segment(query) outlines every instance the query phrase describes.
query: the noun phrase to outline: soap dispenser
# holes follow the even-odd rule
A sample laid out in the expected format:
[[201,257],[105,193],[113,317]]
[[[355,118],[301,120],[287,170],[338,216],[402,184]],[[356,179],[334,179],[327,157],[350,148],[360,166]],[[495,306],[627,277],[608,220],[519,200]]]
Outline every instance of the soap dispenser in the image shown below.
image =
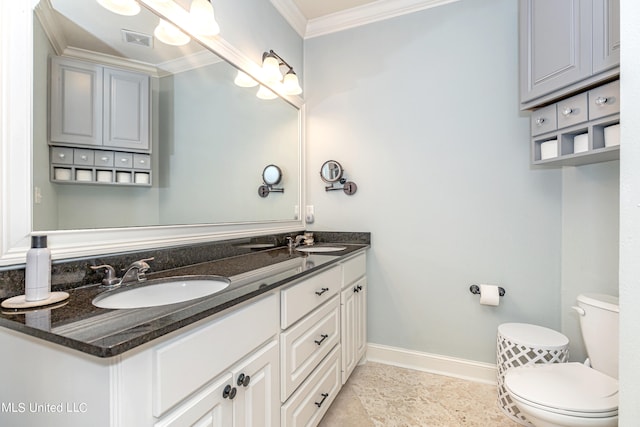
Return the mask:
[[39,301],[49,298],[51,287],[51,253],[47,246],[47,235],[34,235],[31,239],[31,248],[27,251],[25,277],[25,301]]

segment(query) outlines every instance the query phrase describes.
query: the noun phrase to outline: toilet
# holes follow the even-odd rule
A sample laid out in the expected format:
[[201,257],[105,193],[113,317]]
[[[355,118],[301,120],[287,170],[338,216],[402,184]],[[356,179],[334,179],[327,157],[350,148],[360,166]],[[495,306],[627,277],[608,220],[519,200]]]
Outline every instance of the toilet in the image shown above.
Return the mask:
[[618,425],[618,324],[619,306],[617,297],[599,294],[580,294],[577,299],[577,307],[571,307],[580,314],[580,325],[584,342],[589,359],[584,363],[572,362],[568,363],[538,364],[516,367],[508,370],[505,375],[504,385],[511,398],[523,415],[536,427],[553,427],[560,426],[583,427],[605,427]]

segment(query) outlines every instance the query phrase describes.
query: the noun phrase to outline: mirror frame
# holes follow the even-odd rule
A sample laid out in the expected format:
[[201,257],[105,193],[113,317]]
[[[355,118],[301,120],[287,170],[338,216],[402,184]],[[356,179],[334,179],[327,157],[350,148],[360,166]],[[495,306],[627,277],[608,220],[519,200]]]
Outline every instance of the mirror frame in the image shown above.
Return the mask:
[[[0,62],[0,162],[0,267],[24,264],[32,230],[32,97],[33,55],[23,54],[33,51],[33,10],[40,0],[0,2]],[[298,231],[306,226],[303,217],[291,220],[279,221],[139,227],[54,231],[48,232],[48,239],[53,259],[64,259],[199,243],[260,235]],[[220,37],[195,36],[189,29],[188,12],[172,1],[165,4],[155,3],[151,0],[138,0],[142,5],[158,15],[173,22],[188,32],[196,40],[217,55],[261,83],[269,86],[261,77],[261,67]],[[283,99],[299,110],[299,180],[298,197],[300,206],[305,206],[304,155],[304,124],[305,112],[303,100],[298,96],[288,96],[271,87]]]

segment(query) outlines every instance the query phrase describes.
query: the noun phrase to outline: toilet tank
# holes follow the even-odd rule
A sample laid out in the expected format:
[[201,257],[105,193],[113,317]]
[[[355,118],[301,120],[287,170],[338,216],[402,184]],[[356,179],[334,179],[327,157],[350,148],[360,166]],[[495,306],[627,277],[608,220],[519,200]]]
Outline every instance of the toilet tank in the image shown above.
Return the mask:
[[618,375],[619,333],[619,301],[617,297],[601,294],[582,294],[577,297],[578,306],[585,312],[580,317],[581,330],[587,353],[592,367],[597,370],[617,379]]

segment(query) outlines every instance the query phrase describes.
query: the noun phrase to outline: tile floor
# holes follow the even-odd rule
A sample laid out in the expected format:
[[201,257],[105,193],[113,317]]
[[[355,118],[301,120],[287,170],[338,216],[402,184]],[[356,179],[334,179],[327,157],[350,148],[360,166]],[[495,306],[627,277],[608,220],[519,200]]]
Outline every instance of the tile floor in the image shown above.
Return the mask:
[[507,417],[498,406],[496,387],[464,380],[371,362],[357,367],[318,427],[423,427],[427,426],[448,427],[468,426],[479,427],[519,427],[520,425]]

